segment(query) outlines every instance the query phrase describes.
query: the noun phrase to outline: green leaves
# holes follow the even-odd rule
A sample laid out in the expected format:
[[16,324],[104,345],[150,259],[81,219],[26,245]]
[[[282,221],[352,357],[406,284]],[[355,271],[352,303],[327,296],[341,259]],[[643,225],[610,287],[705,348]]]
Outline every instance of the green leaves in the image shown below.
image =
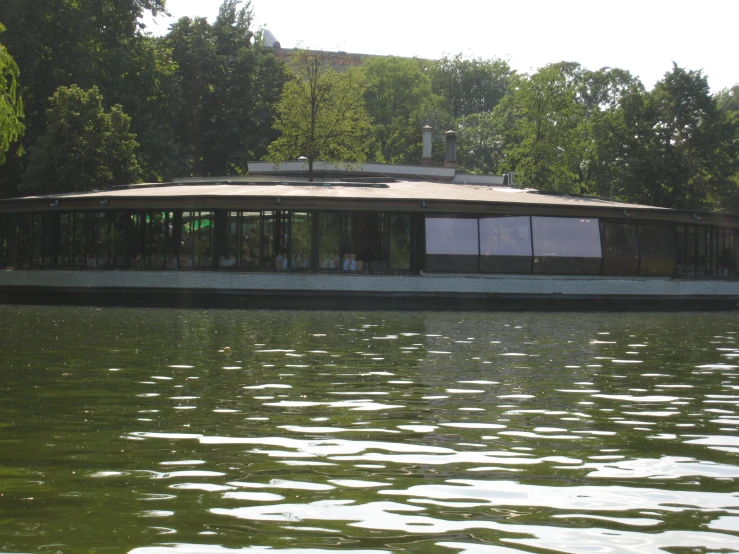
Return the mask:
[[258,159],[266,154],[266,145],[278,135],[273,129],[276,105],[286,77],[283,65],[262,43],[260,34],[255,35],[250,29],[252,15],[249,3],[239,8],[238,0],[226,0],[221,7],[219,15],[212,26],[204,18],[181,18],[163,40],[173,53],[183,104],[174,114],[176,132],[184,153],[184,173],[195,175],[221,175],[242,174],[246,172],[249,159]]
[[432,93],[430,78],[423,71],[416,60],[396,57],[374,57],[364,60],[361,67],[366,80],[366,88],[364,95],[368,113],[373,120],[373,156],[377,161],[393,163],[418,163],[420,158],[421,139],[420,128],[427,123],[434,106],[440,99]]
[[319,52],[299,51],[294,54],[290,64],[292,78],[284,86],[281,99],[277,107],[277,118],[273,127],[280,132],[280,137],[269,145],[267,159],[276,163],[304,156],[308,159],[309,179],[313,180],[313,163],[317,160],[332,162],[363,162],[366,157],[366,143],[370,134],[371,122],[365,109],[363,96],[365,85],[362,73],[354,68],[341,72],[334,70]]
[[499,59],[464,58],[460,53],[451,58],[447,56],[429,64],[434,93],[446,98],[450,106],[453,117],[458,118],[473,114],[487,113],[493,110],[505,95],[511,78],[513,74],[507,62]]
[[[19,90],[18,79],[20,73],[17,65],[4,46],[0,42],[0,165],[5,161],[5,156],[12,144],[20,139],[26,127],[22,122],[24,116],[23,105]],[[0,34],[6,29],[0,23]],[[22,147],[17,151],[22,154]]]
[[50,100],[51,107],[47,112],[48,128],[31,151],[28,167],[23,177],[23,189],[37,193],[49,193],[93,190],[138,181],[140,170],[134,151],[137,146],[134,135],[129,132],[130,119],[122,110],[121,105],[114,105],[108,113],[103,109],[103,99],[96,87],[86,91],[74,85],[70,87],[60,87]]
[[507,94],[496,109],[496,116],[501,122],[504,161],[500,167],[505,171],[516,171],[518,183],[541,190],[550,190],[564,192],[580,192],[581,169],[587,134],[587,122],[584,118],[584,106],[577,100],[578,80],[570,64],[552,64],[541,69],[531,77],[515,76]]

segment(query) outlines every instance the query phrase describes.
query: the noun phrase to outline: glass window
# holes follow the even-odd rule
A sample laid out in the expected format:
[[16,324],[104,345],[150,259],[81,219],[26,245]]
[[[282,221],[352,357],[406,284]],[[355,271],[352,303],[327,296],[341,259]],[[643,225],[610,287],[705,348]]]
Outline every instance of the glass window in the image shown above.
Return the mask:
[[44,264],[44,225],[43,216],[39,214],[30,215],[30,227],[29,231],[30,247],[29,251],[30,257],[30,267],[34,269],[42,268]]
[[478,218],[426,217],[426,254],[466,255],[479,255],[478,234]]
[[205,269],[213,267],[214,239],[214,214],[210,212],[183,212],[181,220],[181,244],[179,258],[179,268],[186,269]]
[[603,253],[603,259],[602,274],[607,275],[637,275],[639,263],[639,252],[636,225],[626,223],[601,221],[601,237]]
[[478,221],[477,217],[441,217],[427,216],[425,221],[426,237],[426,248],[425,267],[426,271],[456,272],[469,273],[478,271],[479,259]]
[[4,269],[11,265],[10,254],[9,234],[7,227],[11,217],[0,216],[0,269]]
[[389,214],[390,246],[390,269],[393,271],[406,272],[411,270],[411,216],[408,214]]
[[85,212],[82,216],[81,220],[82,236],[82,267],[89,269],[96,269],[98,266],[98,239],[97,234],[98,214],[95,212]]
[[341,242],[342,240],[342,214],[334,212],[324,212],[319,214],[319,269],[323,271],[336,271],[341,270],[343,251]]
[[265,212],[265,230],[266,248],[269,255],[269,262],[266,263],[267,269],[276,270],[286,270],[289,266],[288,241],[288,222],[289,224],[288,212],[282,211],[275,211],[271,212]]
[[600,274],[601,258],[601,249],[599,224],[597,219],[566,218],[554,217],[532,217],[534,268],[534,273],[587,274]]
[[69,267],[73,266],[75,254],[75,243],[74,239],[75,217],[75,213],[62,213],[60,216],[60,245],[58,263],[60,267]]
[[260,212],[244,212],[241,214],[240,241],[241,239],[239,267],[245,270],[254,270],[260,267],[260,261],[262,246]]
[[529,216],[512,216],[508,217],[483,217],[479,218],[480,240],[480,271],[490,273],[530,273],[531,269],[532,248],[531,239],[531,225]]
[[193,230],[191,231],[194,235],[194,247],[193,268],[205,269],[213,267],[213,254],[214,250],[213,246],[214,232],[213,234],[214,217],[212,212],[199,212],[194,222]]
[[717,239],[717,276],[722,278],[731,277],[736,277],[737,273],[737,268],[736,259],[737,255],[736,244],[736,232],[728,229],[716,229]]
[[272,211],[265,211],[263,214],[263,227],[264,231],[263,236],[262,267],[269,270],[282,269],[283,258],[280,254],[279,234],[279,219],[277,216],[278,212]]
[[95,216],[95,261],[94,266],[100,268],[118,268],[125,267],[124,250],[124,215],[117,212],[98,212]]
[[525,216],[521,217],[481,217],[479,221],[480,229],[480,254],[487,256],[525,256],[530,257],[532,253],[530,217]]
[[351,271],[370,271],[374,273],[387,273],[388,267],[387,231],[387,219],[385,213],[371,212],[355,212],[354,243],[356,250],[351,251],[349,255],[345,252],[344,261],[344,269]]
[[239,265],[239,253],[241,250],[242,234],[241,229],[241,212],[226,212],[225,217],[225,227],[224,231],[225,235],[224,240],[223,250],[220,254],[218,264],[219,268],[224,269],[237,269]]
[[601,258],[600,234],[597,219],[562,218],[554,217],[532,217],[534,256]]
[[675,233],[671,225],[657,224],[642,224],[637,226],[641,259],[640,264],[639,275],[648,276],[672,276],[675,270],[676,254],[677,256]]
[[144,213],[135,213],[130,215],[130,250],[131,266],[135,269],[143,269],[147,267],[147,255],[145,250],[146,238],[146,218]]
[[311,212],[291,212],[290,260],[289,268],[299,271],[307,271],[311,269],[312,249],[312,224],[313,220]]
[[161,212],[152,212],[146,214],[146,225],[147,229],[146,236],[146,244],[149,261],[149,267],[153,269],[165,269],[167,265],[168,244],[170,235],[168,214]]

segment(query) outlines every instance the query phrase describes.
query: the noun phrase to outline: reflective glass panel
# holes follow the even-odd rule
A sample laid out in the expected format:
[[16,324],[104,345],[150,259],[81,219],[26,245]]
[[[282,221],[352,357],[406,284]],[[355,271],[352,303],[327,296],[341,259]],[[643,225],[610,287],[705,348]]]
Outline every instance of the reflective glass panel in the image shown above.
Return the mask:
[[728,229],[717,229],[717,277],[736,277],[736,263],[735,238],[736,232]]
[[225,243],[219,257],[218,264],[219,268],[224,269],[236,269],[238,266],[238,256],[241,249],[240,244],[242,240],[241,225],[240,226],[241,212],[226,212],[224,220],[225,220]]
[[411,268],[411,216],[408,214],[389,214],[390,246],[390,270],[409,271]]
[[212,212],[199,212],[193,223],[193,228],[191,231],[194,235],[194,241],[195,245],[193,263],[193,267],[203,269],[209,268],[213,266],[213,253],[214,249],[213,244],[214,234],[213,230],[214,222],[214,217]]
[[8,230],[10,222],[10,217],[4,216],[0,216],[0,269],[4,269],[11,265],[10,252],[10,233]]
[[346,252],[344,258],[344,269],[348,271],[383,273],[387,272],[388,268],[387,234],[386,223],[387,219],[385,213],[371,212],[355,212],[354,242],[355,250]]
[[672,276],[674,272],[677,253],[675,232],[672,225],[656,224],[642,224],[637,226],[641,256],[639,274],[647,276]]
[[311,269],[312,246],[312,214],[309,212],[291,212],[291,219],[290,256],[290,268],[296,270],[303,271],[307,271]]
[[601,258],[600,230],[597,219],[564,218],[554,217],[542,217],[534,216],[532,220],[534,256],[553,257],[574,257]]
[[342,250],[341,242],[342,234],[342,214],[334,212],[322,212],[319,216],[319,270],[341,270]]
[[530,217],[526,216],[516,217],[483,217],[479,218],[480,234],[480,254],[487,256],[532,256]]
[[426,254],[466,255],[479,255],[478,234],[478,218],[455,218],[427,217],[425,221],[426,227]]
[[601,238],[603,253],[603,263],[602,274],[607,275],[636,275],[639,263],[639,254],[636,225],[627,223],[601,221]]
[[260,212],[243,212],[241,218],[241,247],[240,268],[247,270],[253,270],[258,268],[261,254],[261,237]]

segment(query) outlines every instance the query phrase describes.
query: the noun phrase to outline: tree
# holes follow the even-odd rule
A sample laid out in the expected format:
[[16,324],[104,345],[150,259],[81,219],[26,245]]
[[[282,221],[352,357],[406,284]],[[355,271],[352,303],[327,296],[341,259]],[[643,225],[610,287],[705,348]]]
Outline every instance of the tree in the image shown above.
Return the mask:
[[[154,15],[163,13],[165,0],[1,0],[0,5],[0,20],[7,26],[7,32],[3,37],[8,52],[13,56],[21,72],[20,90],[24,104],[26,130],[23,139],[24,150],[28,151],[47,127],[45,117],[49,99],[60,86],[76,85],[85,89],[98,86],[106,100],[112,104],[119,102],[115,93],[120,90],[121,80],[135,74],[135,69],[128,67],[129,53],[135,50],[135,42],[143,36],[141,18],[145,12]],[[0,192],[15,194],[28,159],[14,159],[4,167],[0,177]]]
[[197,175],[225,175],[246,173],[248,159],[258,159],[266,155],[266,146],[278,136],[273,129],[276,107],[285,79],[284,64],[275,58],[264,45],[260,33],[252,33],[251,28],[253,16],[249,2],[240,7],[240,0],[224,0],[213,26],[203,18],[182,18],[173,25],[171,31],[164,40],[177,65],[176,73],[182,88],[183,105],[174,118],[176,131],[186,156],[186,173]]
[[377,161],[395,163],[417,163],[420,157],[421,127],[427,123],[435,106],[441,99],[432,93],[430,79],[422,70],[416,60],[394,57],[372,57],[366,59],[361,65],[366,81],[364,96],[368,112],[373,122],[374,157]]
[[631,200],[627,192],[632,178],[628,147],[636,133],[635,125],[640,118],[646,94],[642,83],[627,71],[615,68],[603,68],[597,71],[584,71],[580,96],[584,105],[585,116],[588,120],[589,134],[581,167],[584,181],[588,192],[610,197]]
[[[6,153],[14,142],[20,139],[24,132],[23,117],[23,104],[18,88],[19,68],[4,46],[0,42],[0,165],[4,163]],[[6,29],[0,23],[0,34]]]
[[371,131],[371,123],[363,101],[364,85],[361,73],[355,69],[339,72],[332,68],[320,52],[299,51],[294,54],[290,66],[292,77],[284,86],[281,99],[277,107],[278,116],[273,127],[281,133],[280,137],[269,145],[267,159],[276,163],[293,159],[303,156],[307,158],[309,181],[313,182],[313,165],[316,160],[339,162],[363,162],[366,158],[366,143]]
[[582,180],[581,166],[588,133],[583,104],[578,99],[580,81],[578,64],[561,63],[547,65],[531,76],[514,76],[508,94],[496,108],[495,117],[504,141],[502,171],[516,171],[518,182],[537,189],[579,193]]
[[283,63],[275,58],[271,51],[264,46],[261,31],[255,34],[251,30],[253,16],[249,2],[239,8],[240,0],[224,0],[212,29],[214,41],[216,62],[213,71],[213,88],[204,107],[207,123],[204,133],[205,145],[203,155],[202,173],[206,175],[243,174],[248,170],[248,160],[262,158],[266,153],[266,145],[278,136],[273,127],[279,95],[286,80]]
[[458,155],[459,170],[475,174],[492,174],[498,172],[499,164],[502,154],[502,141],[493,114],[489,113],[469,114],[457,120],[458,136],[458,145],[457,149]]
[[491,112],[505,95],[513,74],[507,62],[499,59],[486,60],[479,58],[465,59],[460,53],[452,58],[446,56],[440,60],[430,64],[429,71],[432,81],[433,92],[446,98],[450,105],[452,115],[455,119],[477,113]]
[[140,170],[135,153],[136,144],[135,135],[129,132],[130,119],[117,104],[108,113],[103,110],[103,98],[96,87],[86,91],[74,85],[70,87],[60,87],[49,101],[51,105],[46,114],[48,126],[44,134],[40,136],[36,145],[31,151],[28,167],[23,177],[23,188],[37,193],[54,193],[91,190],[135,182],[139,179]]
[[717,105],[722,112],[731,114],[734,117],[739,117],[739,83],[730,88],[724,89],[716,94],[715,97]]
[[737,173],[739,157],[736,122],[720,111],[715,98],[710,95],[706,77],[699,71],[686,70],[675,65],[636,108],[628,106],[629,142],[627,146],[627,158],[630,174],[628,194],[636,200],[655,205],[673,208],[694,209],[721,208],[728,198],[735,196],[735,186],[731,179]]
[[182,88],[178,79],[177,66],[173,59],[172,52],[160,37],[143,36],[130,41],[130,46],[119,60],[119,76],[104,79],[107,92],[100,90],[106,104],[120,104],[124,112],[131,117],[131,132],[137,136],[140,147],[137,154],[142,171],[142,177],[148,182],[168,180],[175,175],[185,175],[187,168],[185,150],[173,122],[183,110]]

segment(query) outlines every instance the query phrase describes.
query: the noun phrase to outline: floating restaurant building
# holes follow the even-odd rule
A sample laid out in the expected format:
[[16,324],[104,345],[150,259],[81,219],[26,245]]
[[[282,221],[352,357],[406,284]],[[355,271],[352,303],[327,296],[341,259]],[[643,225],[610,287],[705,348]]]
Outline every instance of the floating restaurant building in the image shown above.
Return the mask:
[[622,203],[591,197],[550,194],[504,185],[503,177],[459,174],[454,167],[420,167],[367,164],[347,169],[317,163],[317,182],[308,182],[301,161],[279,165],[255,162],[245,177],[185,178],[168,183],[133,185],[106,190],[0,200],[0,297],[3,303],[45,303],[251,307],[515,309],[519,308],[636,309],[734,309],[739,301],[739,217],[727,214],[681,211]]

